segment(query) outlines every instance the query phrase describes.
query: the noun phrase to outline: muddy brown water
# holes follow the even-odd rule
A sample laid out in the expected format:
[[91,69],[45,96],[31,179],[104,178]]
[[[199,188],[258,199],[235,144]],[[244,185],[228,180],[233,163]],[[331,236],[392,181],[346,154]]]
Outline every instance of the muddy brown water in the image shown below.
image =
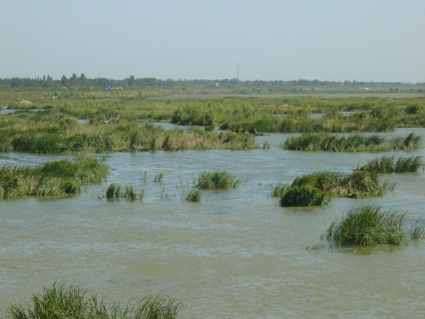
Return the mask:
[[[281,182],[290,182],[298,176],[320,170],[348,171],[382,154],[360,153],[313,153],[284,151],[278,147],[290,134],[272,134],[257,138],[260,145],[265,141],[271,142],[271,150],[231,151],[220,150],[206,151],[123,153],[108,154],[106,162],[113,169],[107,181],[101,185],[86,186],[80,195],[57,199],[43,199],[31,198],[0,201],[0,307],[2,315],[10,303],[27,304],[31,295],[58,281],[76,282],[110,300],[137,300],[149,294],[165,293],[186,303],[187,307],[182,313],[185,317],[204,318],[277,318],[300,317],[311,318],[364,317],[423,318],[425,314],[425,241],[420,241],[411,245],[355,248],[338,251],[327,249],[310,250],[306,248],[325,242],[320,239],[332,222],[353,205],[376,204],[385,208],[409,212],[409,221],[425,216],[425,173],[386,175],[385,180],[397,182],[396,190],[382,198],[356,199],[335,198],[328,206],[309,208],[280,208],[277,199],[270,197],[271,185]],[[214,169],[227,170],[243,181],[239,188],[226,191],[205,191],[201,203],[188,203],[181,198],[201,171]],[[110,182],[130,183],[135,187],[145,189],[146,196],[143,201],[110,201],[97,198],[96,194],[105,189]],[[0,155],[0,164],[36,165],[63,157],[12,153]],[[412,131],[425,136],[424,129],[405,129],[381,135],[390,137],[405,136]],[[414,152],[392,152],[385,155],[408,156],[425,155],[422,149]],[[161,172],[165,173],[162,183],[153,182],[154,176]],[[144,171],[149,178],[144,183]]]

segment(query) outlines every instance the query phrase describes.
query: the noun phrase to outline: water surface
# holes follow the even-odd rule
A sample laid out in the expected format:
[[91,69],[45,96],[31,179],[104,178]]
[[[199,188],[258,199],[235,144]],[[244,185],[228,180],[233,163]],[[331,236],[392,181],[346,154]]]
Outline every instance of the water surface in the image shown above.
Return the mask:
[[[107,163],[112,169],[107,181],[101,185],[86,186],[80,195],[58,199],[42,199],[32,198],[0,201],[0,309],[4,310],[11,303],[27,303],[32,293],[40,292],[56,280],[65,280],[69,283],[76,282],[110,300],[139,299],[148,294],[165,293],[185,302],[188,306],[183,314],[197,318],[269,318],[302,317],[308,318],[367,317],[422,318],[425,314],[425,243],[421,242],[407,246],[382,246],[332,251],[327,249],[311,250],[305,248],[322,243],[320,239],[331,222],[352,206],[368,203],[409,212],[409,219],[414,220],[425,215],[424,173],[383,176],[385,180],[397,182],[396,191],[381,198],[353,200],[336,197],[328,206],[309,208],[281,208],[277,199],[270,197],[271,186],[279,182],[292,182],[295,177],[320,170],[347,172],[382,154],[364,153],[316,153],[284,151],[278,147],[290,134],[271,134],[257,137],[257,143],[271,142],[271,150],[230,151],[226,150],[171,152],[112,153],[107,156]],[[189,203],[181,199],[201,171],[215,169],[227,170],[243,181],[239,188],[226,191],[205,191],[201,203]],[[145,189],[146,196],[143,201],[110,201],[97,198],[96,193],[104,191],[111,182],[130,183],[135,187]],[[37,165],[64,157],[12,153],[0,155],[0,164]],[[413,131],[424,136],[425,129],[401,129],[394,132],[380,134],[387,137],[404,136]],[[425,155],[422,149],[414,152],[392,152],[385,155],[408,156]],[[154,176],[162,171],[165,175],[162,183],[153,183]]]

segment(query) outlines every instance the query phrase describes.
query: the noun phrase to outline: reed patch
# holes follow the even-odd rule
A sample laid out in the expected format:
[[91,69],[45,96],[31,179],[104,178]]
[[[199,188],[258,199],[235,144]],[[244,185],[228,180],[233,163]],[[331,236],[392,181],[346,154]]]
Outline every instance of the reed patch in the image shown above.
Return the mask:
[[380,206],[363,206],[351,208],[347,213],[343,215],[340,221],[334,221],[329,227],[327,231],[327,239],[334,242],[338,245],[344,246],[359,245],[398,244],[406,243],[411,239],[415,239],[423,237],[425,229],[423,223],[418,219],[412,226],[408,227],[406,219],[406,213],[392,212],[384,212]]
[[411,133],[405,138],[398,137],[391,139],[386,139],[377,135],[367,136],[356,135],[346,136],[331,135],[327,133],[305,133],[300,136],[288,138],[281,146],[284,150],[305,151],[345,152],[384,152],[402,150],[409,151],[418,149],[421,145],[421,136]]

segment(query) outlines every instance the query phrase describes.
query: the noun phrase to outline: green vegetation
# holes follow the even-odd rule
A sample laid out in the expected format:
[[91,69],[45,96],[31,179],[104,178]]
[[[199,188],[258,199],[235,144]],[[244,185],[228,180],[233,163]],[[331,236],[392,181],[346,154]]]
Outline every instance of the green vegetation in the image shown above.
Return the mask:
[[274,197],[281,197],[282,194],[286,191],[289,186],[289,185],[281,183],[279,183],[272,188],[271,196]]
[[317,151],[340,152],[384,152],[400,150],[411,151],[419,148],[421,144],[421,136],[416,135],[413,133],[409,134],[405,139],[399,137],[392,139],[386,139],[377,135],[369,136],[352,135],[347,137],[332,135],[325,133],[317,134],[302,134],[301,136],[289,138],[282,144],[283,149],[299,151]]
[[342,218],[340,222],[336,221],[331,224],[327,231],[327,239],[332,240],[337,244],[342,246],[359,245],[396,244],[407,243],[409,238],[415,239],[423,236],[425,231],[424,227],[418,220],[408,232],[406,229],[406,213],[390,212],[385,212],[381,211],[381,207],[375,206],[363,206],[350,209]]
[[389,157],[385,156],[380,157],[382,158],[377,158],[368,162],[367,164],[361,167],[361,170],[368,171],[375,171],[381,173],[396,173],[417,172],[420,167],[424,166],[423,160],[421,156],[411,157],[399,157],[396,162],[393,156]]
[[32,299],[32,304],[26,308],[17,304],[13,304],[8,308],[7,318],[14,319],[93,319],[97,318],[108,319],[116,319],[120,318],[131,319],[169,319],[180,318],[179,313],[183,308],[183,304],[173,299],[167,298],[161,295],[144,297],[140,302],[136,303],[129,302],[125,303],[115,302],[108,308],[104,298],[99,298],[97,294],[90,293],[86,290],[77,285],[71,285],[67,288],[64,283],[59,284],[55,283],[52,288],[44,288],[43,294],[33,294]]
[[154,182],[161,182],[164,176],[164,173],[162,172],[157,174],[156,174],[154,178]]
[[193,149],[197,150],[218,149],[250,149],[257,148],[251,135],[238,134],[231,132],[208,132],[198,128],[184,131],[179,129],[171,130],[166,130],[149,125],[140,125],[135,121],[120,120],[107,123],[97,122],[89,124],[80,125],[75,121],[54,109],[42,112],[34,113],[22,112],[0,116],[0,152],[23,152],[49,154],[55,154],[75,152],[93,152],[97,153],[123,151],[148,151],[167,150],[171,151]]
[[291,186],[306,186],[320,189],[332,196],[355,198],[372,197],[376,197],[383,196],[387,190],[392,190],[394,185],[381,182],[377,172],[371,171],[366,171],[356,170],[352,173],[348,174],[324,171],[302,176],[295,179]]
[[74,161],[64,159],[57,161],[48,163],[43,166],[35,167],[3,166],[0,170],[0,198],[12,198],[22,196],[34,195],[39,196],[55,196],[67,194],[74,194],[79,192],[81,185],[97,183],[101,182],[108,175],[108,167],[96,158],[86,155],[81,156],[77,156]]
[[318,206],[327,203],[328,197],[328,193],[325,192],[317,188],[308,186],[292,186],[287,188],[281,193],[280,198],[280,206]]
[[198,188],[192,188],[189,192],[186,197],[186,200],[192,202],[199,202],[201,201],[202,193]]
[[130,184],[126,185],[122,188],[120,184],[112,183],[111,183],[107,189],[106,192],[105,196],[99,194],[99,198],[105,197],[108,199],[115,199],[124,198],[128,200],[130,200],[143,199],[144,195],[144,189],[134,189],[132,185]]
[[237,179],[229,173],[225,171],[221,171],[217,170],[218,171],[209,171],[203,172],[199,174],[197,183],[196,187],[203,189],[221,189],[236,188],[240,184],[240,180]]

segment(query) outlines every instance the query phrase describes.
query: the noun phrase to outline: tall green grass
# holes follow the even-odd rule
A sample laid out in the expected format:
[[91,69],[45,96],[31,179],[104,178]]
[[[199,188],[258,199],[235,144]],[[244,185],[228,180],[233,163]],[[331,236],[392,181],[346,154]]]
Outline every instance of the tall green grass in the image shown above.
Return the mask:
[[9,308],[7,314],[7,318],[14,319],[172,319],[179,318],[179,312],[184,308],[183,304],[173,299],[168,298],[162,295],[145,297],[140,302],[126,302],[128,303],[115,302],[108,307],[104,298],[99,298],[97,294],[90,293],[85,289],[78,285],[71,285],[67,287],[64,283],[56,283],[50,288],[44,288],[44,292],[40,294],[33,294],[30,305],[26,307],[16,304],[12,304]]
[[144,189],[136,189],[130,184],[128,184],[123,187],[122,188],[120,184],[115,183],[111,183],[106,190],[105,195],[98,195],[99,199],[100,198],[106,197],[108,199],[113,199],[126,198],[124,199],[130,200],[143,199],[144,197]]
[[317,151],[340,152],[383,152],[400,150],[411,151],[419,148],[421,144],[421,136],[411,133],[405,138],[398,137],[393,139],[386,139],[377,135],[368,136],[368,137],[357,135],[358,134],[346,137],[344,136],[331,135],[327,133],[310,133],[295,137],[289,138],[281,145],[283,149],[301,151]]
[[199,189],[194,187],[188,193],[186,197],[186,200],[192,202],[200,202],[202,197],[202,193]]
[[361,167],[361,170],[365,170],[374,171],[381,173],[396,173],[417,172],[419,168],[424,166],[423,160],[421,156],[411,157],[401,157],[395,160],[394,155],[390,157],[384,156],[380,157],[382,158],[377,158],[367,162],[367,164]]
[[240,180],[235,177],[228,172],[224,171],[216,170],[218,171],[206,171],[199,174],[197,183],[196,187],[203,189],[221,189],[236,188],[240,184]]
[[377,172],[373,171],[362,171],[356,169],[353,173],[349,174],[334,172],[330,172],[326,171],[322,172],[318,172],[300,177],[296,178],[292,184],[293,187],[307,186],[317,188],[327,193],[331,196],[347,197],[352,198],[375,197],[383,196],[388,190],[393,190],[394,186],[395,185],[382,182]]
[[362,206],[352,208],[344,215],[340,221],[334,221],[329,227],[327,231],[327,239],[333,241],[337,244],[342,246],[359,245],[397,244],[407,243],[409,239],[416,239],[424,235],[424,225],[418,221],[408,229],[406,222],[406,213],[392,212],[383,212],[380,206]]
[[308,186],[292,186],[287,188],[281,193],[280,198],[280,206],[319,206],[327,203],[329,198],[329,194],[317,188]]
[[43,166],[35,167],[5,166],[0,168],[0,198],[10,198],[33,195],[40,196],[55,196],[67,194],[74,194],[80,191],[81,185],[99,183],[107,176],[109,168],[98,159],[87,155],[78,156],[72,161],[65,159],[47,163]]

